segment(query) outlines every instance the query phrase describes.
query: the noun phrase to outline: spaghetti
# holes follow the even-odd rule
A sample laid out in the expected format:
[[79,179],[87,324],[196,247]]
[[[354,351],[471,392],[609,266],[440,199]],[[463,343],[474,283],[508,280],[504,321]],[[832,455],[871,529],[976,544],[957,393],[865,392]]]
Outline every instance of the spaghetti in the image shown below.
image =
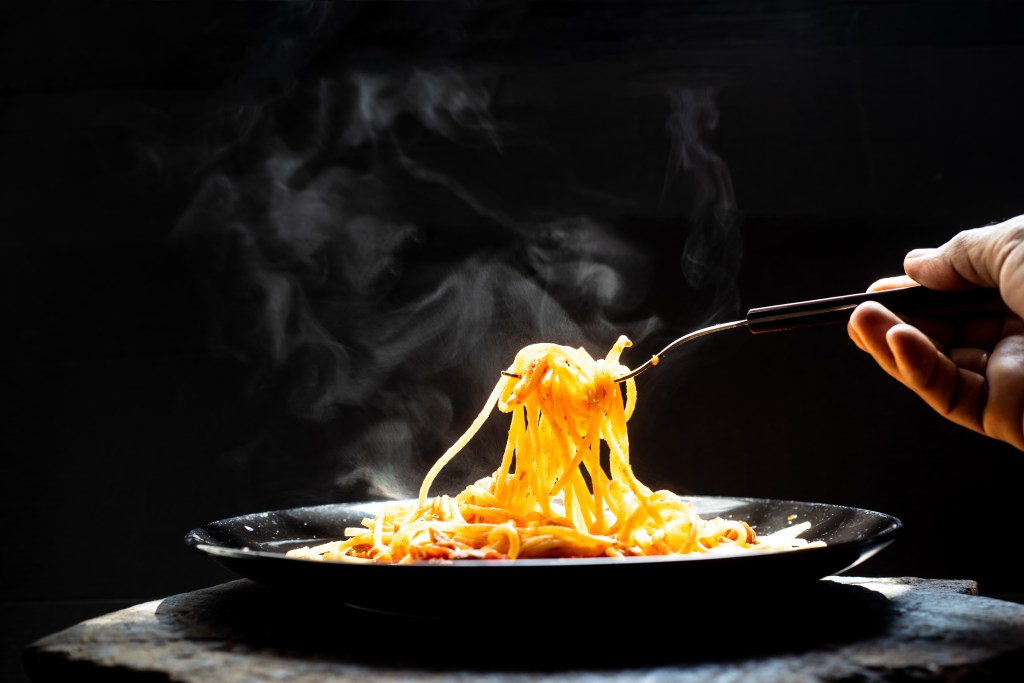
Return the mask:
[[[754,550],[777,550],[819,545],[798,537],[810,523],[797,524],[760,538],[745,521],[720,518],[701,519],[690,502],[667,490],[652,490],[635,477],[630,463],[627,424],[636,406],[636,380],[615,381],[630,370],[618,362],[623,349],[632,343],[621,335],[605,357],[595,360],[585,350],[548,343],[533,344],[522,349],[498,381],[482,409],[467,431],[438,459],[424,477],[416,500],[389,504],[378,516],[362,520],[363,526],[345,529],[345,540],[291,550],[288,556],[319,560],[357,560],[392,563],[438,560],[667,555]],[[454,495],[427,496],[437,474],[475,435],[495,407],[512,416],[506,445],[498,470]]]

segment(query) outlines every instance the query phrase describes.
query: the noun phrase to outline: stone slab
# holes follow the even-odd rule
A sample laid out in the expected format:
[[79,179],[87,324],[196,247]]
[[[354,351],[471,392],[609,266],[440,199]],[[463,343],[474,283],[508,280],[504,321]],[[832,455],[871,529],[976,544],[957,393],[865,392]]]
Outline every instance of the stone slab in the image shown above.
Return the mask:
[[196,683],[334,683],[373,682],[590,683],[602,682],[795,683],[826,681],[1024,681],[1024,605],[978,596],[974,581],[907,578],[829,577],[798,594],[700,596],[670,606],[606,597],[607,607],[587,616],[559,611],[557,601],[535,601],[509,590],[507,600],[480,597],[435,615],[408,616],[370,612],[343,605],[289,599],[245,579],[141,604],[77,624],[29,645],[22,656],[32,683],[65,683],[85,680]]

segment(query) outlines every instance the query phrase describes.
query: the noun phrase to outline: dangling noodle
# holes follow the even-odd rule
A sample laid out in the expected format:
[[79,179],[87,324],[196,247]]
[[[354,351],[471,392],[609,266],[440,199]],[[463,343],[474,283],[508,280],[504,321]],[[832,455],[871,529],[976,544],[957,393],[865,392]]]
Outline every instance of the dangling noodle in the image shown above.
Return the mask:
[[[653,491],[636,478],[631,467],[626,424],[636,405],[635,380],[614,381],[630,371],[619,363],[621,351],[632,343],[622,335],[603,359],[594,360],[585,350],[545,342],[524,347],[497,383],[473,424],[434,464],[423,479],[417,501],[392,503],[373,519],[363,519],[363,526],[345,529],[347,539],[289,551],[291,557],[326,560],[361,560],[396,564],[438,559],[509,559],[687,554],[738,550],[789,549],[812,545],[797,536],[810,526],[803,522],[760,539],[745,521],[700,518],[691,504],[668,490]],[[456,496],[428,496],[432,483],[444,466],[468,444],[495,407],[512,416],[501,464],[493,474],[470,485]]]

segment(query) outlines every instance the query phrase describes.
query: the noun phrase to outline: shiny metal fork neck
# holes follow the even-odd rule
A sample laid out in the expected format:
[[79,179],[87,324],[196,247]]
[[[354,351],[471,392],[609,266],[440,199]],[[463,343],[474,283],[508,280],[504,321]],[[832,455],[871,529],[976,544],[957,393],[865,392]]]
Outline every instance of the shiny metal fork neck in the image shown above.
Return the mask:
[[696,330],[674,340],[651,358],[630,372],[615,379],[617,383],[633,378],[659,362],[661,358],[679,346],[695,339],[717,332],[743,327],[749,324],[749,320],[744,319],[714,325]]

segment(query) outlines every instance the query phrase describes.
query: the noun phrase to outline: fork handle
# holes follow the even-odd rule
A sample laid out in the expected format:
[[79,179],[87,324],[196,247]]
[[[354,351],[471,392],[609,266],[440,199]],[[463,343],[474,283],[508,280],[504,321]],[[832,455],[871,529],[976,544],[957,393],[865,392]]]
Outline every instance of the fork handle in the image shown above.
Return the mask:
[[748,329],[754,333],[772,332],[848,321],[853,309],[862,302],[877,301],[898,315],[903,316],[918,314],[939,316],[969,313],[982,313],[985,306],[999,300],[998,289],[984,288],[951,291],[933,290],[918,285],[898,288],[831,297],[750,309],[746,317]]

